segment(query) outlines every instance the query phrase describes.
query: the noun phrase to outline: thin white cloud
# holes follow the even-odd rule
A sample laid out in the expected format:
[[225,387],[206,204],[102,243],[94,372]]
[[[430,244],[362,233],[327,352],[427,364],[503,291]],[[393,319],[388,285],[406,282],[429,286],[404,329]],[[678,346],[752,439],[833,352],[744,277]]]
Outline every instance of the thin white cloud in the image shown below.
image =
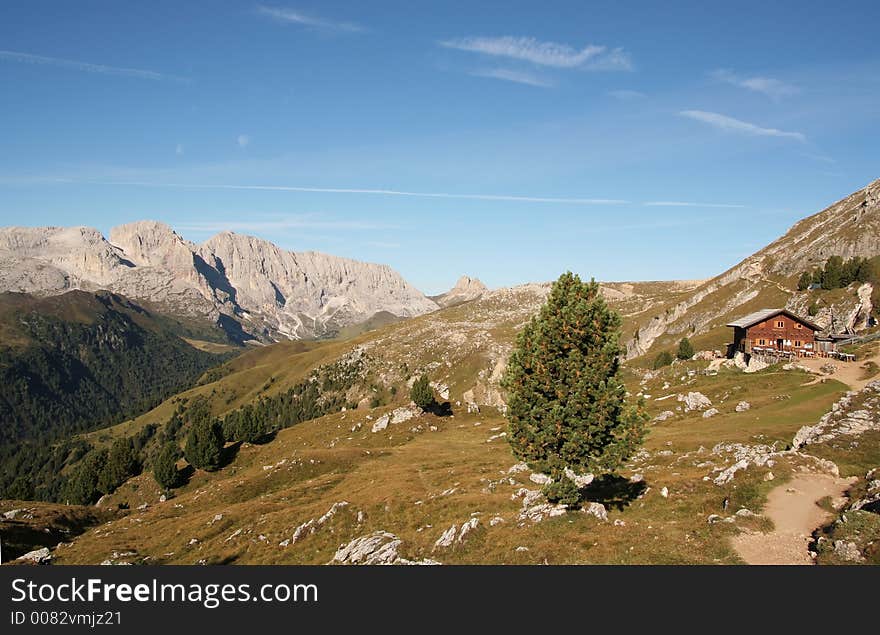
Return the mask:
[[606,93],[610,96],[621,101],[633,101],[643,99],[647,97],[647,95],[641,92],[633,90],[621,89],[623,90],[613,90]]
[[202,184],[162,183],[135,181],[83,181],[58,179],[59,182],[77,182],[95,185],[197,189],[243,190],[256,191],[281,191],[294,192],[373,195],[428,198],[479,200],[584,205],[618,205],[630,203],[629,201],[617,199],[548,197],[484,194],[466,194],[408,191],[384,189],[329,188],[313,187],[270,185]]
[[241,148],[245,148],[250,144],[251,140],[250,135],[242,134],[237,137],[237,143]]
[[58,67],[83,72],[108,75],[122,76],[157,81],[168,81],[187,82],[189,79],[148,70],[120,67],[89,63],[78,61],[5,50],[0,50],[0,60],[27,64]]
[[741,204],[709,203],[684,202],[680,201],[650,201],[642,204],[646,206],[661,207],[676,207],[699,208],[746,208],[747,206]]
[[798,87],[774,78],[762,77],[744,77],[736,74],[729,70],[723,69],[719,69],[710,74],[715,80],[755,92],[761,93],[775,100],[794,95],[801,91]]
[[530,73],[507,69],[500,68],[498,69],[488,69],[472,71],[470,74],[476,77],[486,77],[538,87],[550,87],[554,86],[553,82]]
[[737,132],[757,136],[767,136],[793,139],[802,142],[806,142],[806,136],[800,132],[790,132],[772,128],[767,128],[717,113],[698,110],[685,110],[679,112],[681,116],[705,123],[721,130],[732,132]]
[[834,164],[838,161],[832,157],[825,155],[818,154],[804,153],[803,156],[810,159],[821,162],[825,163]]
[[530,62],[538,65],[559,68],[578,68],[590,70],[632,70],[632,64],[628,54],[621,47],[609,50],[606,46],[588,45],[581,49],[577,49],[568,45],[551,42],[543,42],[531,37],[502,36],[504,37],[466,37],[440,41],[439,45],[447,48]]
[[171,224],[183,231],[188,231],[196,233],[213,233],[225,231],[252,232],[279,231],[294,229],[314,229],[360,231],[365,230],[396,229],[396,226],[368,222],[344,220],[325,220],[313,215],[296,216],[270,220],[234,221],[215,220],[202,222],[182,221]]
[[350,32],[361,32],[366,29],[360,25],[350,22],[338,22],[329,20],[288,8],[259,5],[257,11],[261,14],[283,23],[294,24],[326,30]]
[[183,144],[177,144],[175,149],[175,153],[178,155],[183,155],[184,153],[184,148]]

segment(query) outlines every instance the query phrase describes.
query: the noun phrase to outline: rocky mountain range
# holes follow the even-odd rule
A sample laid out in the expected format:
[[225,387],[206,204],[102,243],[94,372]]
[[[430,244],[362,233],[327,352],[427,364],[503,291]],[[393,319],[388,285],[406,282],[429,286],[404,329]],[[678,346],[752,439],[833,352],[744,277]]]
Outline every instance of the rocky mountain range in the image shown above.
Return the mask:
[[108,240],[98,230],[86,227],[0,227],[0,291],[21,292],[43,296],[60,294],[73,289],[92,290],[107,289],[166,312],[218,323],[240,339],[255,339],[267,342],[282,339],[304,339],[331,335],[344,327],[364,322],[380,312],[409,318],[435,310],[439,307],[386,265],[365,263],[315,252],[290,253],[265,240],[224,231],[200,245],[185,240],[164,223],[143,220],[113,228]]

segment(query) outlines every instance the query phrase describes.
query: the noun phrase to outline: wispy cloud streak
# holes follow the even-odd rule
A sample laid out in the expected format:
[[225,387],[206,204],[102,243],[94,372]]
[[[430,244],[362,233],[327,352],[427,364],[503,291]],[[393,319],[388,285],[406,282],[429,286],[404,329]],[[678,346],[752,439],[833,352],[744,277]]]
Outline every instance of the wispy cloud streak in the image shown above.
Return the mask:
[[193,189],[205,189],[296,192],[316,193],[351,194],[428,198],[476,200],[585,205],[616,205],[625,204],[630,201],[615,199],[572,198],[484,194],[466,194],[408,191],[385,189],[335,188],[270,185],[197,184],[140,182],[141,181],[86,181],[94,185],[151,187]]
[[351,32],[361,32],[365,30],[363,26],[350,22],[338,22],[303,13],[293,9],[260,5],[257,9],[258,13],[283,23],[296,24],[304,26],[327,30]]
[[157,81],[165,81],[188,82],[187,78],[175,76],[148,70],[120,67],[91,63],[6,50],[0,50],[0,60],[28,64],[59,67],[82,72],[129,77]]
[[680,202],[682,201],[650,201],[642,204],[646,206],[659,207],[675,207],[698,208],[746,208],[746,205],[738,204],[712,203]]
[[698,110],[685,110],[679,112],[681,116],[705,123],[721,130],[742,133],[754,136],[763,136],[789,138],[802,142],[806,142],[806,136],[800,132],[788,132],[773,128],[767,128],[717,113]]
[[794,95],[801,91],[798,87],[774,78],[760,77],[743,77],[725,69],[719,69],[710,74],[715,80],[755,92],[761,93],[775,100]]
[[472,76],[490,78],[523,84],[531,86],[548,88],[554,86],[553,82],[532,74],[508,69],[487,69],[483,70],[477,70],[470,73]]
[[588,45],[580,50],[568,45],[551,42],[543,42],[531,37],[502,36],[504,37],[466,37],[440,41],[438,45],[447,48],[530,62],[538,65],[559,68],[580,68],[590,70],[631,70],[632,64],[628,54],[621,47],[609,50],[606,46],[596,45]]
[[341,220],[323,220],[313,215],[309,216],[297,216],[272,220],[230,221],[216,220],[201,222],[191,222],[185,221],[173,224],[182,231],[209,233],[225,231],[247,231],[251,232],[274,231],[297,229],[346,230],[355,231],[396,229],[398,226],[359,221]]

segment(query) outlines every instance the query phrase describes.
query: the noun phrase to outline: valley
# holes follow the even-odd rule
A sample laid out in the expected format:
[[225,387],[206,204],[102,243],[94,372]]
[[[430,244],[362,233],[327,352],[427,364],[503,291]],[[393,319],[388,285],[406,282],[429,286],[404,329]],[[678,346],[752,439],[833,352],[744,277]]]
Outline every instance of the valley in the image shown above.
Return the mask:
[[[186,315],[166,304],[155,316],[177,348],[165,356],[179,360],[184,353],[204,363],[154,401],[116,407],[100,424],[60,427],[52,442],[65,438],[95,452],[137,440],[144,467],[92,505],[37,504],[9,494],[0,504],[0,536],[26,522],[73,512],[91,520],[46,553],[55,564],[406,564],[739,564],[752,561],[781,530],[797,535],[783,549],[787,562],[834,564],[880,561],[876,468],[880,462],[880,378],[873,276],[837,288],[798,289],[802,273],[823,266],[831,257],[875,259],[880,253],[880,180],[795,225],[786,235],[716,278],[691,281],[601,283],[601,295],[621,316],[622,374],[631,398],[642,399],[650,421],[644,446],[619,473],[583,483],[584,507],[571,511],[547,502],[540,491],[547,478],[514,459],[508,441],[507,401],[502,381],[518,333],[547,300],[550,283],[491,290],[466,275],[449,294],[427,298],[389,270],[335,263],[360,280],[355,295],[330,298],[321,284],[284,287],[296,267],[310,268],[309,259],[239,236],[224,235],[197,248],[152,225],[162,240],[147,241],[143,224],[115,233],[107,244],[88,234],[122,275],[108,275],[109,286],[135,292],[127,277],[143,266],[154,276],[210,264],[184,293],[199,292],[207,307],[194,328]],[[797,359],[759,369],[725,358],[729,321],[766,307],[787,308],[832,331],[848,333],[857,362]],[[29,245],[27,269],[6,265],[4,281],[40,280],[35,271],[59,283],[8,296],[20,303],[63,303],[81,297],[122,305],[136,325],[154,314],[119,295],[68,290],[71,263]],[[222,463],[216,471],[194,470],[181,460],[182,485],[166,491],[154,479],[150,466],[164,443],[184,447],[188,432],[204,418],[218,421],[226,441]],[[254,336],[246,348],[214,335],[211,321],[222,313]],[[443,408],[423,410],[410,404],[410,388],[425,374]],[[29,335],[10,320],[2,323],[4,342],[27,348]],[[658,353],[671,352],[687,336],[697,354],[657,365]],[[232,423],[245,420],[260,428],[247,441]],[[807,529],[786,527],[788,513],[807,518]],[[26,242],[17,228],[5,234],[6,245]],[[71,460],[58,470],[68,478],[79,465]],[[793,513],[783,502],[802,491]],[[65,320],[82,320],[76,309],[66,309]],[[5,419],[20,422],[18,405]]]

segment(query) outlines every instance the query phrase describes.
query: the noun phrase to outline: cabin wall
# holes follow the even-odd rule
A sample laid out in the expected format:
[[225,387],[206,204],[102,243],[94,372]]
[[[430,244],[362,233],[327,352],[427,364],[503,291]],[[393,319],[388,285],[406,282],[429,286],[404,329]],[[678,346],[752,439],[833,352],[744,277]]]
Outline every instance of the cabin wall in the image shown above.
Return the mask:
[[[747,331],[746,338],[751,347],[758,346],[776,347],[779,339],[791,344],[785,344],[785,348],[797,348],[810,350],[815,348],[815,333],[813,329],[785,315],[778,315],[750,327]],[[765,341],[761,345],[761,340]]]

